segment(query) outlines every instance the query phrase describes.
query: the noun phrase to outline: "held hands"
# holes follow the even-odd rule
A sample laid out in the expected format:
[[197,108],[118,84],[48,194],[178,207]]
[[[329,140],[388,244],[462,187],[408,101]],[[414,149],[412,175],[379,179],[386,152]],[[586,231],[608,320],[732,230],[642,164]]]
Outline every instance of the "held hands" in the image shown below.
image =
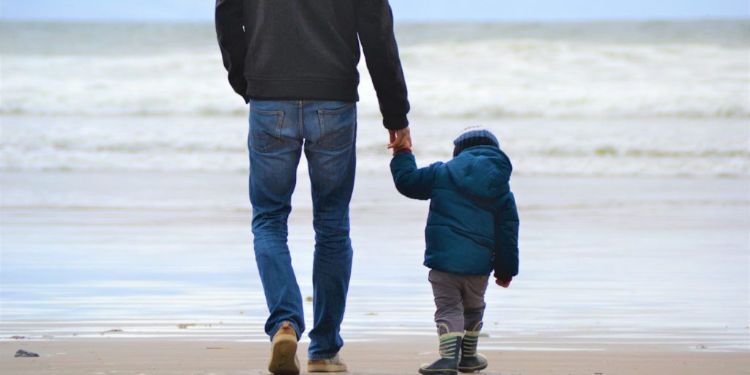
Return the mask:
[[387,147],[393,151],[393,155],[399,152],[404,150],[411,149],[412,145],[409,126],[399,130],[389,130],[389,143]]
[[498,275],[495,276],[496,280],[495,279],[496,284],[504,288],[508,288],[511,282],[513,277],[511,276],[497,276]]

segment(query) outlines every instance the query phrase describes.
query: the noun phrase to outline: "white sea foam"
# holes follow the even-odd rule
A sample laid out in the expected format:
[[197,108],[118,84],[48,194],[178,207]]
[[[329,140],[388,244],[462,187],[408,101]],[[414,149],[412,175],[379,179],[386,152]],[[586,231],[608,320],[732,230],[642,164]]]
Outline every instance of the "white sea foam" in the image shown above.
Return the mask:
[[[488,118],[517,117],[575,118],[586,117],[750,117],[750,103],[748,99],[750,30],[746,21],[680,22],[653,24],[644,23],[602,24],[521,24],[405,25],[399,29],[402,59],[415,115],[422,117]],[[2,23],[2,114],[69,115],[194,115],[203,116],[241,114],[245,109],[241,99],[229,89],[210,24],[54,24],[49,23]],[[377,106],[366,69],[362,63],[362,114],[377,116]]]
[[[511,119],[481,122],[498,135],[502,146],[514,162],[514,173],[524,175],[643,176],[708,176],[741,177],[750,176],[750,153],[748,124],[744,119],[731,119],[581,120]],[[246,174],[248,167],[246,145],[247,123],[245,119],[234,117],[215,117],[193,118],[182,116],[158,117],[64,117],[4,116],[0,149],[0,170],[50,170],[91,171],[130,170],[153,171],[230,171]],[[475,121],[416,119],[412,122],[414,146],[419,162],[424,164],[450,158],[453,146],[451,141],[460,130]],[[362,171],[387,169],[389,155],[385,145],[388,137],[377,119],[360,120],[358,134],[358,169]],[[306,173],[303,159],[300,173]]]
[[[410,92],[412,129],[421,162],[450,158],[452,138],[466,125],[483,124],[498,133],[519,174],[750,176],[748,136],[750,68],[750,23],[741,20],[704,22],[543,24],[408,24],[398,27],[401,54]],[[2,170],[155,170],[246,171],[245,139],[247,106],[228,87],[211,24],[158,24],[26,23],[0,22],[0,45],[3,54],[0,105]],[[388,156],[377,103],[365,65],[361,63],[359,150],[360,169],[383,168]]]

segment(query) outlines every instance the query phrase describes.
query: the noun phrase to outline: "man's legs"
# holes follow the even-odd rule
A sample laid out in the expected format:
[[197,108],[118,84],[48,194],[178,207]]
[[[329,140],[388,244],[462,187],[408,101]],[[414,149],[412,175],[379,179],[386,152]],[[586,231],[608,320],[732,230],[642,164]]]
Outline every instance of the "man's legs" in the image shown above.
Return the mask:
[[270,314],[265,326],[266,333],[272,338],[283,322],[288,321],[292,325],[299,337],[305,329],[304,323],[302,299],[291,262],[291,258],[287,244],[287,219],[291,209],[291,198],[296,182],[296,171],[301,152],[302,140],[297,109],[293,102],[252,101],[250,115],[250,132],[248,138],[250,165],[249,190],[253,210],[252,229],[254,236],[254,247],[256,260]]
[[353,189],[356,159],[355,152],[356,124],[356,107],[354,103],[336,102],[306,102],[304,108],[305,153],[307,160],[312,189],[314,224],[316,235],[313,271],[314,326],[310,333],[309,359],[314,360],[329,359],[335,356],[343,345],[343,341],[339,333],[344,314],[352,263],[352,249],[349,234],[349,205]]

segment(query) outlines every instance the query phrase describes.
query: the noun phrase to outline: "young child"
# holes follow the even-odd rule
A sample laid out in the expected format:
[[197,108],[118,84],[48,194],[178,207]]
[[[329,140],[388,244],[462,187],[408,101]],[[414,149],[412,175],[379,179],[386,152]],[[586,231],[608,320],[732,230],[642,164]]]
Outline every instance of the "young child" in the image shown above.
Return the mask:
[[425,232],[426,245],[424,265],[430,268],[429,279],[432,286],[436,308],[435,317],[440,343],[440,359],[419,369],[420,374],[441,375],[454,375],[458,372],[475,372],[487,368],[487,359],[476,351],[485,307],[484,296],[488,283],[489,274],[494,270],[497,285],[507,288],[518,271],[518,234],[519,220],[513,193],[510,191],[509,182],[512,166],[509,157],[500,150],[497,138],[485,128],[468,128],[455,139],[453,159],[445,163],[440,162],[418,169],[410,148],[394,149],[390,167],[396,187],[401,194],[414,199],[431,200]]

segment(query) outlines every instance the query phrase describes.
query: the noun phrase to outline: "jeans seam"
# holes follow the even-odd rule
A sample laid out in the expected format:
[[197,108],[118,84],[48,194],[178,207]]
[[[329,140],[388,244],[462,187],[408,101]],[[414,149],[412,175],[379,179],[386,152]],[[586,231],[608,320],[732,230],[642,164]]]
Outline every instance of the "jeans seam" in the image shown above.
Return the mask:
[[298,105],[298,121],[299,125],[298,129],[299,133],[298,133],[302,138],[304,135],[304,109],[303,111],[304,102],[299,100]]

